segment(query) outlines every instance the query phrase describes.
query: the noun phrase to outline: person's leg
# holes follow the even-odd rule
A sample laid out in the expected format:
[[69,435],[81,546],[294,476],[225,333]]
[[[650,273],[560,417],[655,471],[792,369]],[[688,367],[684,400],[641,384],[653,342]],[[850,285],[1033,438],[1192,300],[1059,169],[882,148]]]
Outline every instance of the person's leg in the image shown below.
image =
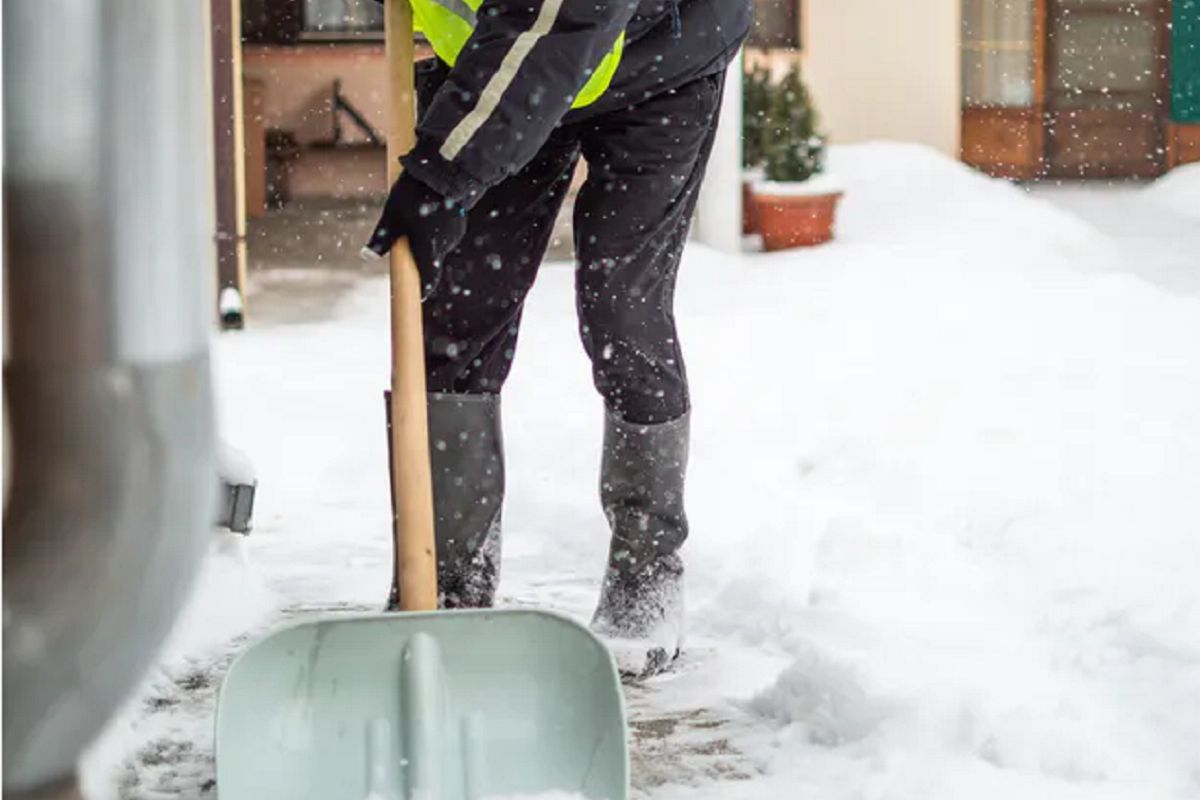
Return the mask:
[[612,530],[609,562],[593,627],[611,641],[623,672],[643,676],[663,669],[677,653],[682,636],[682,563],[677,552],[688,534],[683,502],[690,404],[685,369],[674,322],[673,297],[679,263],[716,128],[723,78],[718,74],[580,125],[580,137],[590,173],[576,203],[577,295],[582,340],[593,365],[594,381],[607,407],[600,497]]
[[486,194],[470,214],[466,239],[446,260],[442,282],[424,304],[428,405],[441,607],[490,607],[493,603],[499,576],[501,507],[504,494],[504,467],[499,394],[511,367],[524,300],[544,254],[576,160],[575,149],[554,143],[523,171]]
[[581,339],[592,362],[594,381],[610,412],[628,423],[655,424],[676,420],[689,410],[687,381],[674,323],[673,298],[677,271],[715,131],[723,76],[715,75],[579,125],[582,146],[589,172],[574,209],[575,232],[578,255],[577,286]]
[[511,368],[524,300],[547,248],[578,157],[578,146],[564,136],[552,138],[536,158],[521,171],[489,191],[469,213],[467,232],[461,244],[444,259],[442,280],[423,305],[427,381],[430,392],[498,394]]
[[578,156],[578,144],[564,133],[552,137],[535,159],[518,173],[489,191],[469,213],[467,234],[460,245],[445,259],[443,278],[423,306],[430,441],[440,602],[446,608],[492,606],[498,580],[500,552],[500,516],[504,490],[504,465],[498,396],[511,367],[524,300],[548,245],[556,217],[568,189]]

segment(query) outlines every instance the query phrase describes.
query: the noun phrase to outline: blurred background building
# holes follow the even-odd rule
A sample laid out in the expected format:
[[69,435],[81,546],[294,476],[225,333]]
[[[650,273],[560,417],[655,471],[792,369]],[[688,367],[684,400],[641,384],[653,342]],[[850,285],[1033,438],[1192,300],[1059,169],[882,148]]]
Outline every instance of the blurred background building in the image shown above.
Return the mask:
[[[1154,178],[1178,164],[1200,160],[1200,0],[756,0],[756,22],[745,60],[782,70],[799,61],[825,130],[833,144],[885,139],[924,143],[993,175],[1022,180]],[[248,241],[251,261],[288,262],[306,258],[331,263],[355,252],[369,225],[368,205],[386,191],[384,59],[380,5],[368,0],[213,0],[217,48],[218,165],[225,164],[222,286],[241,286]],[[731,143],[713,157],[715,168],[737,156]],[[297,213],[320,224],[297,226]]]
[[799,59],[828,133],[836,143],[891,138],[926,143],[995,175],[1017,178],[1145,178],[1159,175],[1176,164],[1200,160],[1200,3],[1196,0],[908,0],[902,4],[876,0],[757,0],[760,11],[750,59]]

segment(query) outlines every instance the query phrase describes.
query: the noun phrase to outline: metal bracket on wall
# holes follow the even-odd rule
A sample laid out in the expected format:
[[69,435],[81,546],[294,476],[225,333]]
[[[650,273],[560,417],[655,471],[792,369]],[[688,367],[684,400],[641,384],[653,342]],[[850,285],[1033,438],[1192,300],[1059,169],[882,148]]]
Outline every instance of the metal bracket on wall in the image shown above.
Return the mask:
[[340,79],[335,79],[333,83],[333,90],[331,107],[332,115],[332,141],[322,145],[328,147],[340,147],[347,146],[343,141],[343,131],[341,119],[343,114],[348,117],[355,128],[366,137],[370,145],[376,147],[381,147],[385,145],[384,137],[372,127],[365,117],[349,100],[342,92],[342,83]]
[[218,513],[216,522],[218,526],[226,528],[235,533],[248,534],[252,528],[252,519],[257,480],[250,483],[232,483],[222,480],[220,490]]

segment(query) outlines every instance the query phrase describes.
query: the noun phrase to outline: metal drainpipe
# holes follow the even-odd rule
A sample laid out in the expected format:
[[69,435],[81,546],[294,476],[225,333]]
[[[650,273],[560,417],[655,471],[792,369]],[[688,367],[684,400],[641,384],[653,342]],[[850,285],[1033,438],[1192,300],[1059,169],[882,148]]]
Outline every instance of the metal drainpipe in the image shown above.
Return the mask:
[[203,0],[9,0],[3,3],[3,62],[8,341],[5,368],[6,431],[12,436],[11,484],[4,512],[3,567],[3,788],[6,796],[45,794],[72,783],[78,757],[148,668],[184,600],[205,544],[214,502],[215,477],[208,344],[214,259],[208,13]]

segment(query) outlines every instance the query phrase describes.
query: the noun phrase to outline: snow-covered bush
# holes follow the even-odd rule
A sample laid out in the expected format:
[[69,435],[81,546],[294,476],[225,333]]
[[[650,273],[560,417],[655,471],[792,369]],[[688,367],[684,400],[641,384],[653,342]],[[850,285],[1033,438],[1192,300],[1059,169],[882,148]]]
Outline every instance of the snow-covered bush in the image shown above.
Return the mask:
[[802,79],[799,67],[794,65],[780,81],[770,87],[767,117],[762,134],[766,176],[768,180],[779,182],[803,182],[823,170],[825,140],[818,132],[818,117],[810,95]]
[[746,71],[743,76],[742,161],[743,167],[749,169],[761,167],[765,161],[764,140],[764,132],[769,111],[771,87],[771,74],[765,65],[758,64]]

